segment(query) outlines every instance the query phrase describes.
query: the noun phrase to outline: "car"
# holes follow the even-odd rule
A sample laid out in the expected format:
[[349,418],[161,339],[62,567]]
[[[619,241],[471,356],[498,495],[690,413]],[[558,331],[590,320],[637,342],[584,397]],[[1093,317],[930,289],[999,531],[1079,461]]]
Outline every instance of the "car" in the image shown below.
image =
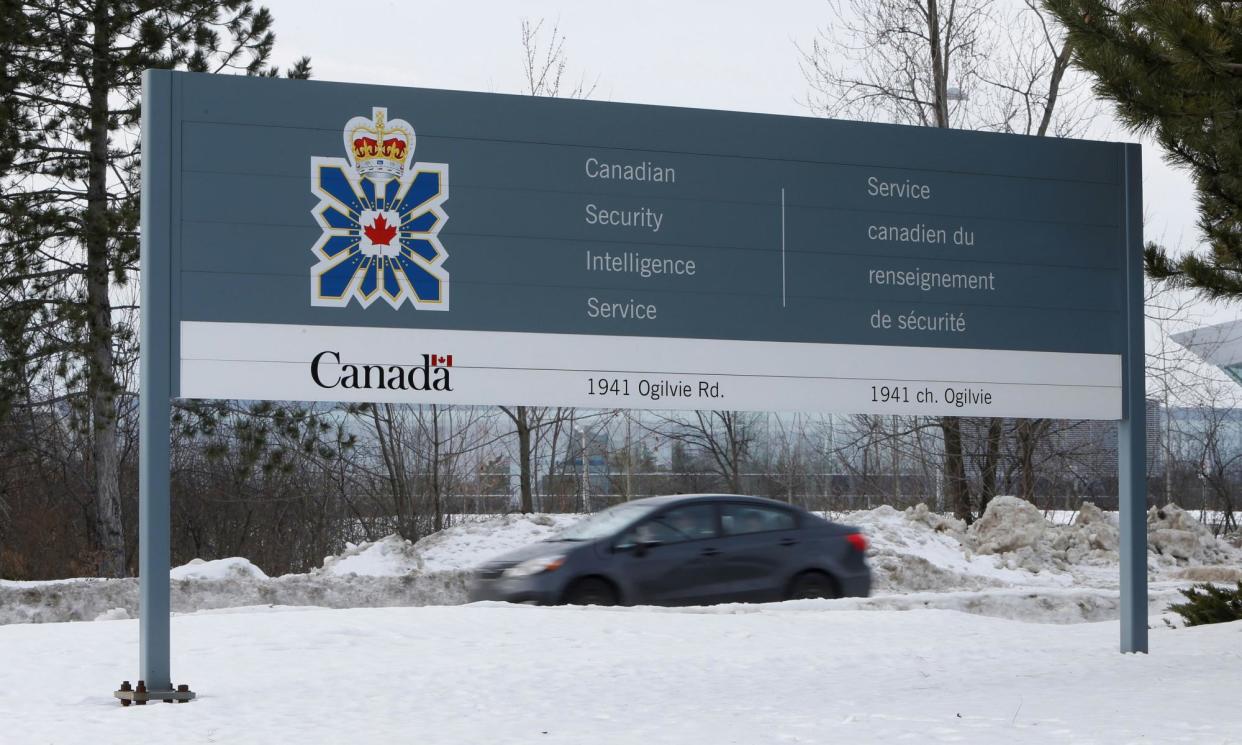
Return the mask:
[[869,543],[858,529],[830,521],[795,506],[764,498],[723,494],[703,494],[654,497],[625,502],[585,518],[557,536],[498,557],[482,565],[471,577],[470,601],[493,600],[541,604],[610,605],[693,605],[732,602],[766,602],[800,598],[830,598],[868,595],[872,577],[864,555]]

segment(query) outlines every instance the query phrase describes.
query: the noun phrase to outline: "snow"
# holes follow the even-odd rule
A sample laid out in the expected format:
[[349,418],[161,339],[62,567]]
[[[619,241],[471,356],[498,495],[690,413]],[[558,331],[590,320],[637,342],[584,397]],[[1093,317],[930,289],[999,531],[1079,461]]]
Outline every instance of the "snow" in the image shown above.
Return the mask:
[[539,514],[535,515],[507,515],[464,522],[420,540],[416,547],[425,560],[427,571],[469,570],[500,554],[552,537],[580,520],[584,516],[569,514]]
[[421,570],[424,563],[415,550],[412,543],[394,534],[377,541],[360,545],[348,544],[346,551],[339,556],[330,556],[325,558],[320,573],[331,576],[349,576],[390,577],[406,575]]
[[109,695],[137,663],[137,582],[132,579],[0,583],[0,685],[24,693],[0,701],[0,744],[17,731],[23,742],[85,743],[147,741],[254,743],[278,742],[581,743],[938,743],[1230,743],[1242,729],[1242,711],[1236,704],[1237,671],[1242,660],[1242,623],[1186,628],[1164,610],[1190,582],[1242,579],[1242,551],[1172,504],[1148,514],[1151,656],[1117,654],[1119,608],[1116,516],[1091,507],[1051,519],[1022,500],[998,496],[972,526],[918,506],[901,512],[890,507],[833,516],[866,532],[876,588],[872,597],[687,608],[541,608],[493,603],[463,605],[469,570],[493,556],[550,537],[581,519],[578,515],[464,517],[448,529],[413,543],[396,536],[350,546],[309,573],[271,577],[243,557],[193,562],[171,570],[174,683],[189,682],[201,698],[187,706],[120,707]]
[[1152,618],[1151,655],[1119,655],[1116,622],[1049,626],[940,610],[842,610],[839,601],[800,601],[783,604],[682,609],[542,608],[499,604],[345,610],[256,608],[178,616],[172,620],[175,683],[188,682],[201,698],[189,704],[123,708],[109,696],[122,679],[134,680],[137,621],[0,626],[0,687],[21,693],[0,699],[1,740],[20,732],[20,741],[69,745],[106,742],[251,743],[544,743],[551,745],[825,743],[1197,743],[1212,745],[1237,742],[1242,716],[1236,697],[1242,650],[1242,623],[1173,629]]
[[1208,564],[1229,561],[1235,552],[1230,544],[1214,537],[1208,528],[1176,505],[1167,505],[1162,508],[1150,508],[1147,519],[1150,546],[1169,563],[1183,564],[1189,562]]
[[238,578],[267,579],[267,575],[247,559],[237,557],[208,561],[195,559],[185,565],[172,568],[170,572],[170,579],[174,581],[181,580],[224,580]]
[[[874,576],[873,597],[837,607],[878,610],[930,608],[1061,624],[1115,619],[1119,614],[1116,517],[1087,504],[1078,512],[1049,520],[1029,503],[1008,496],[993,499],[983,517],[970,526],[919,506],[901,512],[888,506],[831,517],[864,530],[870,541],[869,560]],[[170,572],[174,613],[242,607],[305,606],[332,608],[446,605],[465,603],[469,570],[497,555],[551,537],[583,518],[579,515],[506,515],[502,516],[455,516],[453,526],[413,543],[395,535],[347,547],[340,555],[325,557],[322,566],[307,573],[270,577],[248,560],[238,557],[209,561],[195,560]],[[1171,504],[1148,514],[1150,548],[1148,561],[1150,608],[1156,614],[1178,597],[1175,589],[1204,581],[1231,582],[1242,579],[1242,550],[1214,536],[1197,518]],[[0,624],[121,619],[137,617],[137,581],[82,579],[45,582],[0,582]]]
[[871,510],[843,515],[837,520],[861,528],[872,543],[868,558],[873,570],[875,593],[973,589],[1012,586],[1067,586],[1073,582],[1073,577],[1011,568],[995,557],[979,555],[970,549],[965,526],[959,521],[939,516],[917,507],[903,512],[886,506]]

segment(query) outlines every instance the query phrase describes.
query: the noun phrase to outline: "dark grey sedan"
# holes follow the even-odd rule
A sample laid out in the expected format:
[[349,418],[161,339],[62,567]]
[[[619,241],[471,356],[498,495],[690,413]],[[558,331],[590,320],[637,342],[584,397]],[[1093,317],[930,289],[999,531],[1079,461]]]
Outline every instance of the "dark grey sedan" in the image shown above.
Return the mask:
[[472,578],[470,600],[608,605],[621,604],[689,605],[729,602],[765,602],[796,598],[828,598],[868,595],[872,578],[865,560],[867,541],[857,529],[834,523],[801,509],[768,499],[731,495],[687,495],[655,497],[620,504],[581,521],[561,535],[501,556],[482,566]]

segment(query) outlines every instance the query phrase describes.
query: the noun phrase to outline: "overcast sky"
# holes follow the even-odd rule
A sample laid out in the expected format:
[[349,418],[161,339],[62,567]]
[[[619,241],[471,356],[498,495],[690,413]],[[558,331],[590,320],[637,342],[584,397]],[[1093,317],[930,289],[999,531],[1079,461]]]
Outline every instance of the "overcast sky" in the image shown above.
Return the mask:
[[[801,102],[809,89],[799,67],[798,44],[806,45],[831,19],[828,0],[446,0],[387,1],[260,0],[274,12],[277,36],[276,61],[284,65],[303,54],[312,57],[315,79],[510,93],[522,92],[521,19],[557,22],[566,42],[570,77],[598,83],[593,99],[810,116]],[[1144,144],[1144,195],[1147,238],[1183,251],[1198,242],[1192,188],[1186,175],[1164,165],[1158,147]],[[1107,107],[1090,132],[1093,138],[1134,142],[1135,137],[1112,123]],[[1230,320],[1237,314],[1232,309],[1210,313],[1213,320]]]
[[[277,60],[284,63],[304,54],[312,57],[316,79],[511,93],[522,91],[521,20],[546,18],[548,24],[558,23],[565,40],[571,78],[598,82],[594,99],[796,115],[811,114],[802,103],[808,86],[800,70],[797,44],[806,45],[831,19],[828,0],[547,0],[476,0],[412,1],[357,0],[349,4],[324,0],[263,0],[276,17]],[[1144,147],[1146,235],[1171,247],[1190,248],[1199,239],[1194,226],[1195,210],[1189,179],[1162,163],[1157,147]],[[1103,115],[1090,132],[1094,138],[1130,141],[1136,139]]]

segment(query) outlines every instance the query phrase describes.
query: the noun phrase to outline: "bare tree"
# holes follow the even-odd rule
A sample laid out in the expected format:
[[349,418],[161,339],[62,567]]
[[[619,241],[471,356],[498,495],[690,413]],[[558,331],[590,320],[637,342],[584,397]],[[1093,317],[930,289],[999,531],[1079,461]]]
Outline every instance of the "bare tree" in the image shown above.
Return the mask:
[[556,431],[556,437],[559,438],[559,426],[573,418],[573,410],[566,408],[533,407],[525,406],[500,406],[500,410],[511,420],[515,428],[519,461],[519,482],[520,498],[519,509],[526,513],[534,512],[534,484],[535,480],[534,455],[541,433],[550,427]]
[[1164,462],[1163,489],[1166,499],[1171,499],[1174,491],[1173,483],[1177,456],[1174,444],[1177,434],[1172,408],[1181,405],[1199,406],[1203,404],[1199,389],[1214,390],[1220,374],[1203,362],[1196,353],[1209,354],[1213,347],[1233,340],[1199,336],[1195,351],[1172,340],[1172,334],[1201,326],[1206,320],[1197,309],[1201,306],[1191,293],[1161,284],[1147,283],[1144,305],[1147,324],[1153,331],[1145,348],[1145,378],[1149,395],[1160,401],[1165,412],[1162,422],[1159,448]]
[[568,57],[565,47],[566,37],[559,31],[559,22],[554,22],[549,33],[550,39],[545,41],[542,36],[547,19],[535,21],[524,18],[521,22],[521,33],[523,53],[523,70],[525,78],[525,93],[532,96],[561,97],[576,99],[588,99],[593,95],[599,79],[587,84],[585,75],[580,76],[571,88],[562,93],[562,85],[568,64]]
[[707,456],[714,469],[732,493],[742,493],[742,470],[744,461],[750,454],[758,433],[759,415],[751,412],[723,411],[695,411],[690,414],[660,415],[655,416],[659,432],[669,439],[681,443]]
[[409,405],[381,403],[350,406],[345,409],[359,422],[367,426],[367,438],[359,447],[360,457],[353,462],[354,468],[376,487],[360,490],[377,505],[382,516],[391,518],[391,528],[407,538],[415,539],[427,533],[442,530],[446,525],[446,503],[470,477],[468,457],[486,449],[497,440],[490,411],[482,408],[438,405]]

